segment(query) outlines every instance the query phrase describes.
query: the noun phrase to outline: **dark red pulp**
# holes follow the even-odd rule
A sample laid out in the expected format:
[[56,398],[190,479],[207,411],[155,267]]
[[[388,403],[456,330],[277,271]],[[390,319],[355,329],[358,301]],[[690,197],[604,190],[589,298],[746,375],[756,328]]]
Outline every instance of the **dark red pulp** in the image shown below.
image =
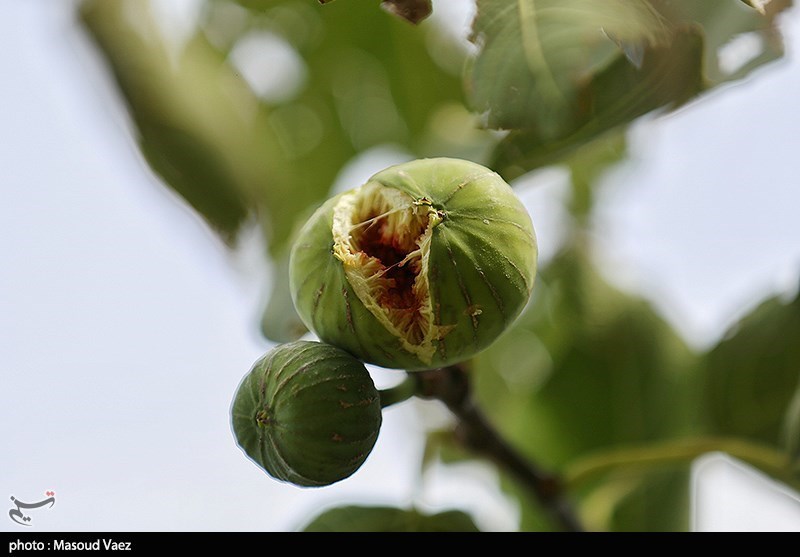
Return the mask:
[[[412,290],[418,271],[418,261],[409,261],[401,265],[400,263],[411,250],[400,245],[396,240],[387,230],[388,224],[385,219],[380,219],[364,230],[359,240],[360,250],[366,254],[379,260],[385,271],[383,275],[389,281],[389,287],[378,302],[383,307],[393,309],[418,309],[418,302]],[[417,246],[412,246],[413,250]]]

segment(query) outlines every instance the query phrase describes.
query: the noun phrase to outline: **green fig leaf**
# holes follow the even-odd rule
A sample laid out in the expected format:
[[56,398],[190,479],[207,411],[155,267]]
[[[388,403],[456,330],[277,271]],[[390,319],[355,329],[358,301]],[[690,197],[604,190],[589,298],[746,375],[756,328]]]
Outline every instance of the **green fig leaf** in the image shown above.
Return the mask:
[[298,315],[292,300],[289,279],[289,253],[280,253],[274,260],[273,283],[261,319],[261,332],[266,338],[278,343],[295,341],[304,335],[308,330]]
[[298,188],[281,149],[281,138],[274,131],[271,112],[258,100],[220,52],[200,33],[191,37],[178,54],[170,51],[145,3],[126,0],[111,2],[88,0],[81,7],[82,21],[108,62],[126,102],[136,128],[137,139],[147,160],[168,186],[185,198],[224,237],[231,242],[247,215],[258,209],[264,216],[265,233],[272,246],[283,244],[293,228],[296,213],[327,191],[328,185]]
[[603,2],[587,0],[478,0],[478,9],[473,28],[473,41],[481,48],[468,73],[468,89],[474,108],[479,112],[488,112],[489,127],[507,129],[537,127],[545,137],[553,137],[566,127],[570,127],[582,82],[610,62],[620,51],[615,41],[645,46],[661,45],[668,39],[668,33],[658,14],[648,3],[637,0],[611,0]]
[[[390,17],[371,2],[332,2],[323,6],[309,5],[303,0],[236,0],[263,22],[268,30],[286,39],[296,48],[307,69],[307,81],[302,94],[304,99],[315,99],[314,104],[324,104],[332,110],[344,135],[343,143],[355,149],[350,155],[384,143],[391,143],[405,147],[415,152],[422,148],[432,115],[441,106],[451,103],[462,104],[462,88],[458,73],[467,54],[428,20],[415,27],[398,17]],[[415,0],[395,4],[414,4]],[[337,146],[325,143],[329,149]]]
[[[597,451],[678,436],[690,431],[696,422],[691,385],[696,358],[675,332],[644,303],[609,286],[593,269],[582,249],[572,246],[543,270],[530,305],[513,329],[474,360],[474,378],[479,402],[505,437],[524,454],[547,469],[559,471],[574,461]],[[633,530],[679,530],[687,528],[688,465],[656,473],[644,472],[615,479],[613,471],[601,481],[582,486],[576,493],[579,511],[590,529]],[[543,519],[536,503],[525,502],[521,525],[523,529],[547,529],[553,527]],[[509,479],[503,485],[521,501],[526,501],[528,496]]]
[[473,33],[479,49],[468,71],[468,95],[476,111],[486,114],[486,126],[512,130],[498,147],[492,165],[508,179],[535,168],[557,162],[575,148],[653,111],[671,111],[708,90],[726,82],[745,77],[755,69],[782,56],[784,46],[776,24],[777,15],[793,3],[789,0],[768,2],[735,2],[731,0],[661,0],[614,2],[613,21],[604,20],[596,11],[607,11],[608,2],[528,0],[515,1],[479,0]]
[[[743,78],[753,70],[781,57],[784,52],[783,42],[777,27],[776,17],[793,4],[792,0],[744,1],[740,4],[730,0],[707,0],[700,2],[693,0],[649,0],[674,26],[699,25],[704,34],[703,71],[709,89],[729,81]],[[752,47],[745,50],[745,56],[732,56],[725,51],[725,47],[741,40],[747,41]]]
[[549,137],[538,128],[529,128],[512,131],[498,146],[495,152],[494,168],[510,179],[529,170],[558,162],[577,148],[617,128],[628,124],[638,117],[658,109],[675,109],[705,89],[702,66],[703,36],[696,27],[690,27],[676,33],[668,46],[646,48],[641,67],[636,67],[624,57],[618,57],[604,69],[595,73],[583,87],[580,94],[585,111],[576,107],[572,124],[562,128],[560,134]]
[[776,298],[765,301],[737,324],[727,337],[706,355],[704,363],[703,404],[711,430],[715,434],[737,436],[760,441],[770,445],[796,449],[796,403],[800,373],[800,296],[788,304]]
[[570,171],[572,190],[572,196],[570,202],[570,210],[571,214],[585,223],[591,217],[591,213],[594,203],[594,185],[598,179],[614,165],[625,159],[627,152],[627,144],[626,137],[620,128],[616,129],[585,145],[577,148],[575,152],[565,158],[564,163]]
[[302,529],[306,532],[478,532],[479,530],[470,516],[463,512],[454,510],[433,514],[426,514],[413,509],[408,510],[389,507],[344,506],[328,510],[319,515]]
[[782,437],[782,443],[788,454],[795,472],[800,478],[800,381],[798,384],[788,406],[783,426]]

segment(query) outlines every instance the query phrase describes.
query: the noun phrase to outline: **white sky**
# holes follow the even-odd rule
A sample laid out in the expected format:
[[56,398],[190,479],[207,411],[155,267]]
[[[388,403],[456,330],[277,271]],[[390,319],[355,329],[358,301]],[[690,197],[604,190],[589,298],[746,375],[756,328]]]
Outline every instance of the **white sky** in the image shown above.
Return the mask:
[[[442,419],[432,405],[406,404],[386,411],[379,443],[363,468],[348,480],[326,489],[304,490],[270,480],[238,451],[229,428],[228,406],[239,380],[268,345],[257,334],[261,271],[252,268],[248,256],[230,256],[192,212],[153,179],[129,137],[127,120],[89,48],[71,25],[70,2],[6,0],[0,4],[0,370],[0,496],[35,501],[51,489],[56,492],[57,506],[30,512],[37,530],[286,530],[298,527],[322,506],[333,503],[417,504],[425,508],[457,507],[472,511],[482,527],[500,530],[513,527],[517,511],[494,492],[495,479],[487,467],[469,465],[458,472],[436,469],[422,481],[418,476],[425,416]],[[800,192],[797,187],[800,117],[800,65],[796,56],[761,72],[757,79],[714,95],[670,117],[635,127],[635,160],[608,178],[597,235],[615,281],[663,301],[665,315],[699,345],[707,344],[766,291],[792,291],[800,268]],[[751,503],[713,498],[748,482],[723,470],[733,483],[712,483],[721,476],[706,465],[710,479],[703,496],[699,529],[756,529]],[[552,250],[545,213],[555,205],[546,187],[528,197],[544,251]],[[795,504],[779,511],[783,528],[800,530],[800,511]],[[796,9],[786,26],[792,53],[800,46],[800,19]],[[0,530],[21,531],[9,519],[0,507]]]

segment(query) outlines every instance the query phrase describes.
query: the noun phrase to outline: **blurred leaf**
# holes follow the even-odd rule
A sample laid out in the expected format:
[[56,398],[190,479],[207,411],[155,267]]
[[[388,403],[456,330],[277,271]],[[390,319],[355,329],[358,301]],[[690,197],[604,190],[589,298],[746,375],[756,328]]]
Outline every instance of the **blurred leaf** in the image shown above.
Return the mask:
[[246,214],[256,208],[265,212],[268,239],[275,244],[283,242],[294,224],[294,214],[322,192],[314,187],[296,188],[269,119],[271,114],[259,104],[246,85],[202,35],[194,35],[180,52],[169,51],[145,3],[137,0],[87,0],[82,5],[81,15],[87,28],[105,56],[125,98],[135,124],[143,154],[156,172],[230,241]]
[[166,46],[157,40],[151,40],[156,33],[155,22],[145,13],[141,14],[140,23],[148,28],[144,33],[136,32],[125,19],[124,8],[133,4],[119,1],[102,2],[84,2],[81,14],[94,39],[105,53],[117,80],[131,108],[132,116],[138,128],[139,140],[143,153],[155,171],[230,241],[249,211],[243,190],[229,167],[229,161],[219,154],[217,147],[218,139],[214,123],[197,117],[206,100],[185,104],[182,99],[192,81],[217,82],[230,79],[224,72],[214,76],[214,70],[221,65],[211,50],[198,43],[188,49],[185,59],[191,59],[179,74],[170,66]]
[[612,166],[624,159],[627,153],[626,135],[618,129],[604,135],[597,140],[576,149],[564,162],[570,171],[572,188],[572,196],[570,204],[571,215],[578,217],[585,225],[590,216],[594,198],[593,193],[593,187],[598,178]]
[[[448,42],[443,33],[429,20],[416,27],[378,10],[372,2],[335,2],[309,9],[306,0],[236,0],[241,4],[261,14],[266,28],[280,35],[295,47],[307,65],[308,81],[302,93],[333,109],[353,148],[358,151],[386,142],[398,143],[415,150],[422,139],[432,113],[443,103],[462,102],[461,78],[442,69],[442,63],[460,68],[466,54]],[[298,23],[293,26],[283,24],[287,10],[295,15]],[[307,28],[317,29],[311,40],[302,31]],[[438,45],[434,53],[428,47],[434,42]],[[441,59],[443,55],[451,57],[449,61]]]
[[613,529],[621,531],[668,531],[675,532],[689,530],[690,521],[690,471],[688,463],[671,470],[657,469],[637,478],[620,475],[606,480],[605,486],[619,484],[626,488],[621,497],[607,509],[611,513],[607,516],[598,515],[597,518],[611,524]]
[[580,146],[619,126],[625,125],[643,115],[660,108],[673,109],[702,91],[704,86],[701,70],[702,36],[697,28],[691,27],[675,33],[669,47],[654,47],[645,49],[642,66],[638,69],[624,57],[619,57],[585,84],[579,94],[579,106],[575,107],[572,128],[563,128],[559,137],[550,137],[535,128],[511,132],[496,149],[494,166],[509,180],[528,170],[557,162]]
[[[776,17],[793,4],[792,0],[770,0],[762,9],[758,7],[765,2],[743,0],[740,4],[730,0],[651,0],[652,4],[674,25],[698,24],[702,27],[704,38],[703,71],[708,87],[714,87],[724,82],[744,77],[754,69],[781,57],[784,51],[782,39],[776,25]],[[724,47],[744,38],[750,45],[742,52],[722,57]],[[744,55],[737,65],[733,63],[740,55]]]
[[[790,406],[800,383],[800,295],[793,302],[786,304],[775,298],[765,301],[739,323],[729,336],[707,354],[704,364],[705,379],[703,387],[703,403],[712,433],[738,436],[762,441],[775,446],[781,445],[781,436],[796,427],[790,419],[794,409]],[[790,446],[796,447],[797,439],[786,439]]]
[[[592,12],[606,10],[608,4],[588,1],[556,2],[529,0],[512,3],[499,0],[481,0],[474,28],[480,49],[469,75],[470,96],[477,111],[488,111],[488,126],[513,130],[497,149],[495,166],[508,180],[540,166],[557,162],[572,149],[618,126],[623,126],[654,110],[672,110],[706,90],[730,80],[742,78],[756,68],[783,55],[783,44],[775,23],[776,16],[793,3],[789,0],[776,0],[767,4],[764,13],[733,0],[655,0],[631,2],[625,9],[614,12],[618,25],[611,25]],[[566,3],[575,8],[571,13],[564,10]],[[626,27],[622,35],[618,27]]]
[[[474,374],[479,399],[489,415],[511,442],[530,458],[557,471],[575,459],[600,449],[683,436],[694,427],[691,367],[696,360],[680,338],[645,303],[612,288],[595,273],[583,249],[575,245],[544,270],[534,290],[534,299],[512,330],[476,359]],[[687,528],[685,467],[672,475],[642,474],[627,478],[625,496],[605,505],[605,522],[592,527],[625,530],[670,530]],[[523,526],[541,525],[541,516],[523,514]],[[578,494],[586,502],[601,482]],[[514,490],[520,500],[526,496]]]
[[589,0],[478,0],[472,40],[481,48],[467,76],[471,99],[478,112],[488,111],[489,127],[510,129],[536,127],[546,137],[558,136],[564,127],[571,127],[581,82],[606,65],[620,50],[609,37],[621,42],[648,45],[662,44],[668,34],[657,14],[648,3],[640,0],[608,0],[604,2]]
[[266,338],[279,343],[290,342],[298,339],[306,333],[307,329],[295,309],[290,290],[288,267],[288,253],[277,255],[274,262],[273,282],[267,304],[263,312],[261,322],[261,331]]
[[[541,441],[558,449],[547,454],[548,463],[557,467],[589,449],[616,444],[660,438],[687,430],[692,417],[673,411],[676,403],[684,403],[694,357],[682,340],[646,303],[613,288],[597,274],[582,248],[573,247],[548,265],[538,280],[533,301],[511,331],[476,359],[475,377],[481,393],[492,395],[485,401],[488,409],[503,413],[512,411],[504,405],[510,400],[519,401],[524,412],[545,417],[548,428],[556,425],[564,430],[564,435],[543,431]],[[529,427],[530,421],[520,424],[520,438],[534,446],[538,428]],[[490,378],[495,385],[484,385]]]
[[138,123],[142,137],[150,138],[141,142],[142,152],[152,168],[162,178],[217,230],[227,243],[232,243],[248,212],[247,202],[212,145],[182,129],[173,127],[165,123],[140,118]]
[[782,431],[783,435],[782,444],[785,448],[790,458],[795,472],[800,478],[800,381],[798,384],[788,406]]
[[[273,257],[281,258],[290,234],[309,207],[321,204],[344,165],[358,152],[383,144],[394,144],[421,155],[431,144],[433,116],[441,106],[463,105],[459,78],[441,69],[442,55],[460,67],[465,53],[444,44],[441,32],[429,25],[413,27],[364,2],[342,2],[323,7],[300,0],[243,0],[239,3],[252,11],[231,12],[229,1],[216,0],[203,12],[202,29],[181,48],[168,48],[148,9],[148,3],[140,0],[84,0],[81,13],[87,28],[106,57],[129,107],[143,153],[153,169],[231,243],[248,214],[257,214]],[[296,52],[304,67],[305,80],[294,94],[278,103],[257,97],[229,56],[243,41],[281,41]],[[273,294],[262,320],[264,333],[274,341],[286,341],[303,330],[287,295],[287,277],[275,275]],[[428,47],[432,37],[437,38],[437,61],[431,57]]]
[[302,530],[308,532],[478,532],[479,530],[467,513],[459,511],[448,511],[432,515],[424,514],[413,509],[409,510],[387,507],[372,507],[346,506],[333,509],[323,512]]

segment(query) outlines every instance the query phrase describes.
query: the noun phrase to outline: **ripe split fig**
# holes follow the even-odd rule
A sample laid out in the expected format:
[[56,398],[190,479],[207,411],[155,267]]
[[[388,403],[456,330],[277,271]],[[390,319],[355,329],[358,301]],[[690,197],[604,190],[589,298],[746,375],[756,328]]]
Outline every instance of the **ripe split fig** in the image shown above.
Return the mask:
[[536,270],[537,244],[530,216],[509,185],[494,172],[478,164],[458,159],[439,158],[418,160],[394,166],[376,174],[363,186],[331,198],[310,217],[293,246],[290,263],[290,278],[293,300],[303,322],[324,341],[342,348],[366,362],[385,367],[417,370],[443,366],[464,360],[491,344],[521,312],[530,296]]
[[239,445],[249,457],[275,478],[302,486],[326,486],[350,476],[363,464],[376,442],[382,420],[380,397],[367,370],[361,362],[339,348],[318,342],[298,341],[277,346],[256,362],[239,387],[232,408],[233,429]]

